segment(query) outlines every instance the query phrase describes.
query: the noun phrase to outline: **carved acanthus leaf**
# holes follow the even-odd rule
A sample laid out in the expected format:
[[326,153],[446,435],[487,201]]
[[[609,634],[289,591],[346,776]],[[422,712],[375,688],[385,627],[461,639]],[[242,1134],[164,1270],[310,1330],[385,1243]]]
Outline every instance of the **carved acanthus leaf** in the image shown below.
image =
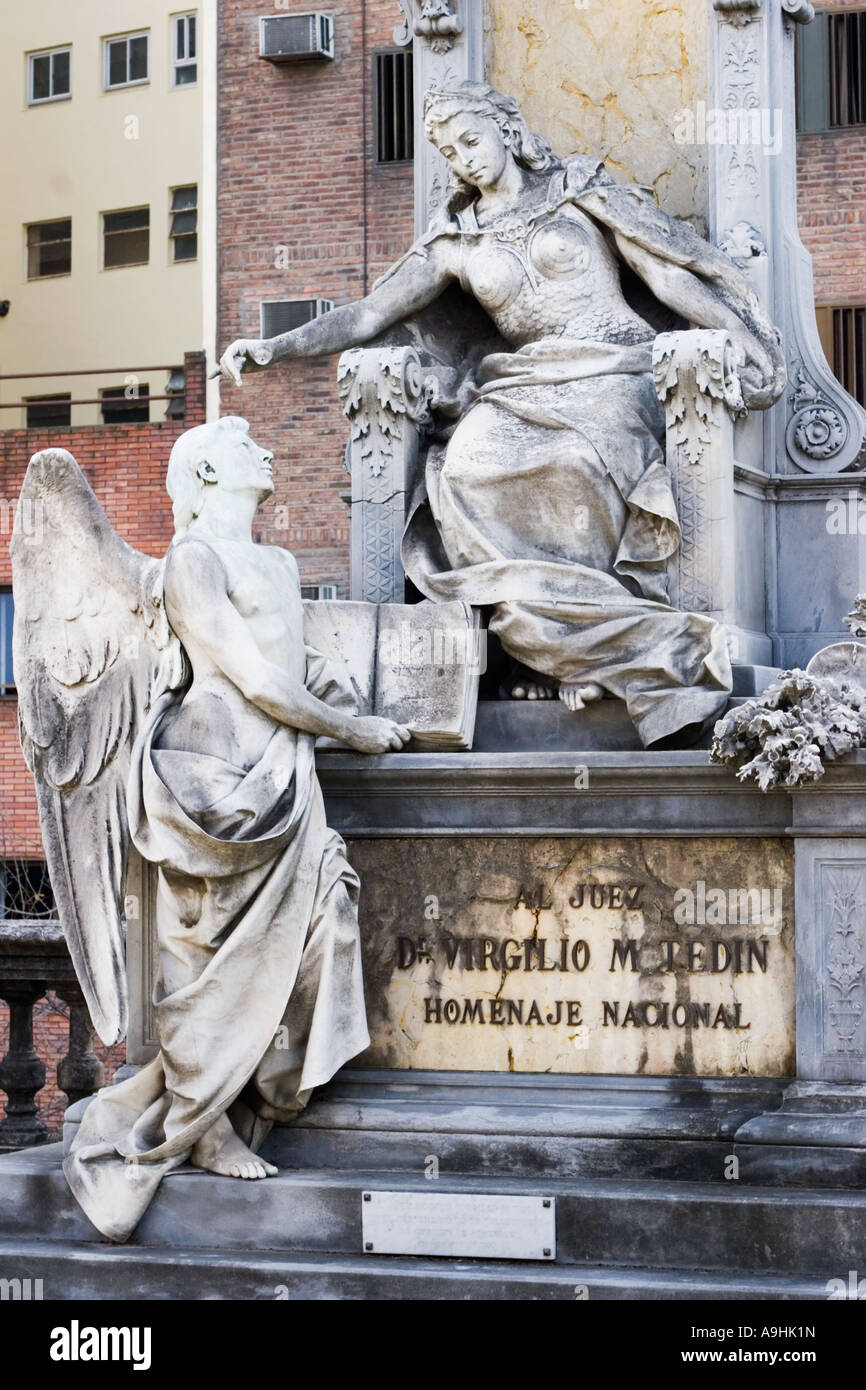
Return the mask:
[[753,22],[757,18],[762,6],[762,0],[713,0],[713,8],[722,15],[727,22],[735,27],[742,27]]
[[428,420],[430,388],[423,378],[419,359],[412,348],[382,349],[376,350],[354,349],[343,354],[338,363],[338,388],[344,412],[351,425],[350,446],[358,445],[362,459],[368,466],[372,477],[381,477],[393,455],[393,441],[402,438],[402,421],[405,416],[421,425]]
[[435,53],[442,54],[449,52],[463,28],[458,12],[450,0],[397,0],[405,19],[394,31],[394,41],[399,46],[407,46],[415,36],[427,41]]
[[719,423],[719,410],[724,407],[734,415],[746,413],[737,368],[742,365],[742,356],[725,334],[714,331],[697,331],[659,335],[654,343],[653,366],[656,391],[665,406],[669,438],[693,465],[699,463],[712,436],[711,429]]

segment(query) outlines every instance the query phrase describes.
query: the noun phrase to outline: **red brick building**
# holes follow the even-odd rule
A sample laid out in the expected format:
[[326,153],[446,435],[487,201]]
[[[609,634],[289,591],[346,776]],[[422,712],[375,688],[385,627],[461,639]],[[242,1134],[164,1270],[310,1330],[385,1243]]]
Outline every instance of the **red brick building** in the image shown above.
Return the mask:
[[815,295],[820,333],[829,363],[848,390],[866,406],[866,9],[860,0],[814,0],[817,13],[813,23],[799,31],[798,78],[798,199],[801,236],[813,258]]
[[[218,251],[220,351],[235,337],[262,337],[261,305],[269,301],[329,300],[336,306],[361,297],[413,238],[413,176],[411,160],[377,157],[405,153],[405,142],[379,141],[382,114],[393,95],[390,69],[376,57],[397,53],[392,32],[402,16],[394,0],[343,0],[327,9],[333,20],[333,57],[283,63],[261,59],[259,17],[269,12],[258,0],[225,0],[220,4],[218,141]],[[273,502],[265,509],[261,537],[286,546],[297,556],[303,584],[336,583],[341,597],[347,595],[349,519],[343,458],[347,431],[337,398],[335,358],[281,364],[261,375],[246,375],[242,390],[221,383],[221,411],[247,417],[257,440],[275,451],[277,488]],[[279,17],[309,12],[303,0],[285,0],[269,13]],[[404,112],[391,110],[388,116],[400,126]]]

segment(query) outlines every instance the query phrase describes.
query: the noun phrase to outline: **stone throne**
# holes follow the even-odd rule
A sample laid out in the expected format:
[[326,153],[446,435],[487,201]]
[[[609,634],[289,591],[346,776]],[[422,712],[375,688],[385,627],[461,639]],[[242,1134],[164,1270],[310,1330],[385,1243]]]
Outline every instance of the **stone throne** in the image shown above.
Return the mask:
[[[659,328],[654,354],[656,386],[667,416],[667,459],[674,481],[683,533],[683,543],[669,568],[669,598],[676,607],[709,614],[728,626],[738,675],[734,693],[749,694],[765,685],[769,668],[805,664],[819,648],[846,636],[841,620],[861,582],[860,537],[827,537],[828,505],[863,490],[866,413],[833,376],[822,351],[815,318],[810,258],[799,238],[796,216],[795,30],[814,14],[806,0],[714,0],[706,14],[704,86],[697,80],[692,111],[670,112],[666,151],[655,137],[640,169],[646,182],[688,148],[699,191],[688,207],[699,228],[746,272],[783,334],[790,385],[773,410],[749,416],[743,410],[735,357],[726,333],[692,330],[639,307]],[[475,305],[468,316],[456,291],[449,304],[428,312],[379,345],[343,354],[339,383],[351,429],[346,461],[352,476],[351,597],[376,602],[403,602],[405,590],[399,547],[407,508],[423,467],[425,448],[443,419],[435,402],[453,389],[454,368],[466,343],[489,350],[492,325]],[[421,9],[405,0],[406,23],[394,37],[414,44],[416,81],[416,234],[443,203],[447,175],[440,155],[424,138],[421,105],[424,90],[439,81],[482,77],[481,5],[450,6],[455,22],[440,33],[421,21]],[[701,148],[696,123],[713,134]]]

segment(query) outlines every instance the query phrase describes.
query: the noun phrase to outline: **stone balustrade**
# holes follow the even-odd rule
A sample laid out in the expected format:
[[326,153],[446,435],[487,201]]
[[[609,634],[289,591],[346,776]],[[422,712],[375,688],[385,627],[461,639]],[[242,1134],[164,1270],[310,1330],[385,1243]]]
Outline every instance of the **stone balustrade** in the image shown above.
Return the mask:
[[92,1049],[93,1031],[89,1015],[58,921],[0,921],[0,998],[8,1004],[10,1016],[8,1049],[0,1064],[0,1089],[6,1093],[6,1117],[0,1124],[0,1149],[39,1145],[53,1138],[39,1116],[36,1095],[46,1083],[46,1067],[34,1051],[33,1014],[35,1004],[51,989],[69,1008],[69,1031],[68,1050],[57,1066],[57,1084],[71,1103],[91,1094],[104,1082],[104,1067]]

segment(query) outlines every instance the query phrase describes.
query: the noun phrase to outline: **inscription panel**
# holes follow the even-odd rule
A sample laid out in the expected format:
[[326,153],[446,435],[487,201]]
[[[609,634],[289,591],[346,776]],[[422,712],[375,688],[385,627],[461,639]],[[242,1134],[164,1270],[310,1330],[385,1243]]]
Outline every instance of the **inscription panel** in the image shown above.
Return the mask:
[[794,1074],[795,979],[792,845],[781,840],[451,838],[355,840],[348,849],[363,882],[360,911],[371,1047],[355,1065],[396,1068],[604,1074],[785,1076]]

